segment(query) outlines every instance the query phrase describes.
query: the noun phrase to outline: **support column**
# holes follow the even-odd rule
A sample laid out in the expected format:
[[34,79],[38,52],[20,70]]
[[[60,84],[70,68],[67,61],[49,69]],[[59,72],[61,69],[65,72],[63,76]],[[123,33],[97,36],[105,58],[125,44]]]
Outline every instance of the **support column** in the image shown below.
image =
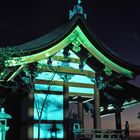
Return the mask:
[[69,97],[68,88],[68,84],[66,80],[64,80],[63,86],[64,100],[64,136],[65,140],[69,138]]
[[30,86],[29,84],[30,88],[30,93],[28,95],[28,138],[29,140],[33,139],[34,132],[33,131],[33,126],[34,128],[33,124],[34,126],[33,120],[34,122],[34,94],[33,90],[34,92],[33,78],[31,75],[30,80]]
[[84,129],[84,115],[83,104],[81,100],[82,99],[79,99],[78,104],[78,114],[81,124],[81,129]]
[[121,110],[120,109],[116,109],[115,116],[116,129],[122,129],[121,122]]
[[28,105],[29,103],[28,110],[28,139],[31,140],[33,137],[33,122],[34,118],[33,120],[34,116],[34,110],[33,106],[34,104],[34,100],[33,93],[29,93],[28,98]]
[[94,92],[94,129],[101,129],[101,125],[100,114],[100,95],[99,90],[97,86],[98,85],[95,85]]

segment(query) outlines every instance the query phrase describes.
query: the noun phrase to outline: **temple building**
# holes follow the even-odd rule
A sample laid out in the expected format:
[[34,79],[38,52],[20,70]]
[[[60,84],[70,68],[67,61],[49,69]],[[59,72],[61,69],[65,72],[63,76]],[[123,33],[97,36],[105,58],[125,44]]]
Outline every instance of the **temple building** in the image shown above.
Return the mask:
[[[13,47],[18,53],[13,55],[10,59],[5,60],[5,66],[1,72],[0,77],[0,94],[1,92],[0,100],[5,109],[13,118],[7,123],[10,127],[7,133],[7,139],[12,140],[16,139],[21,140],[43,140],[52,139],[65,140],[72,139],[70,140],[91,139],[113,139],[120,140],[126,136],[122,129],[121,122],[121,112],[126,108],[132,105],[139,103],[140,99],[140,89],[129,83],[128,81],[136,77],[140,72],[140,67],[128,63],[118,57],[99,40],[94,33],[90,32],[86,23],[86,18],[88,18],[81,5],[81,1],[78,0],[77,5],[74,6],[74,9],[69,11],[69,21],[51,32],[32,41]],[[105,114],[109,114],[114,112],[115,118],[116,130],[102,130],[100,116]],[[90,112],[94,128],[90,130],[86,131],[84,124],[84,112]]]

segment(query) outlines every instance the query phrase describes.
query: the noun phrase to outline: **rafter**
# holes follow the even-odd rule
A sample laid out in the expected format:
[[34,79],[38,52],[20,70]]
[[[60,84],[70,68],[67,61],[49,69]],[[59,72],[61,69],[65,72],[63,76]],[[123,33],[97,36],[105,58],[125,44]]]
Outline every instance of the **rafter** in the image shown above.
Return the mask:
[[[63,94],[63,92],[53,91],[37,90],[36,89],[34,93],[37,94],[60,94],[58,95]],[[80,96],[93,98],[93,96],[94,92],[93,94],[86,93],[82,93],[78,92],[80,93],[74,92],[69,92],[69,96]]]
[[9,81],[10,81],[14,79],[25,67],[25,65],[21,65],[11,76],[6,80]]
[[[34,84],[40,84],[53,85],[63,86],[63,81],[56,81],[42,80],[36,79],[34,82]],[[68,82],[68,84],[67,82],[68,86],[75,87],[88,88],[94,88],[94,84],[78,83],[76,82]]]
[[79,69],[70,68],[60,67],[52,66],[51,68],[47,67],[42,67],[44,68],[39,67],[38,70],[42,72],[49,72],[64,73],[73,74],[82,75],[95,78],[95,73],[91,71],[87,70],[80,71]]
[[[69,57],[68,60],[68,62],[75,63],[80,63],[80,59],[78,58]],[[54,60],[59,61],[66,61],[66,58],[63,56],[54,56]]]

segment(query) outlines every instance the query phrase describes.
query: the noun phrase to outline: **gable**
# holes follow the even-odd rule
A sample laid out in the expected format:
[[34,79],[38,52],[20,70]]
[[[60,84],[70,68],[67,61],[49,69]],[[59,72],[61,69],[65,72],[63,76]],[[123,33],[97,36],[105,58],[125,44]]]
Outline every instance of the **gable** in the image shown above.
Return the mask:
[[133,72],[130,70],[114,62],[106,56],[96,48],[93,43],[91,43],[82,30],[78,24],[71,32],[70,34],[61,40],[60,41],[60,42],[43,51],[39,52],[38,52],[34,54],[29,55],[20,57],[20,60],[21,61],[16,60],[19,59],[19,58],[15,57],[11,60],[8,61],[8,65],[10,62],[10,66],[23,65],[30,63],[35,62],[42,59],[48,58],[53,55],[57,53],[62,49],[63,49],[69,46],[70,45],[72,45],[81,48],[79,47],[84,47],[90,54],[102,64],[106,67],[110,68],[111,70],[123,75],[129,78],[132,78],[133,76]]

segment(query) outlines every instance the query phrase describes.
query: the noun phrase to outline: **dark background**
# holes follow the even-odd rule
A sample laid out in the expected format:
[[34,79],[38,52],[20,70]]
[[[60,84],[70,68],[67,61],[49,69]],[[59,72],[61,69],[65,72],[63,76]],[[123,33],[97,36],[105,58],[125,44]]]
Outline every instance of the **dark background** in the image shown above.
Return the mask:
[[[96,34],[103,42],[105,44],[114,51],[114,52],[125,60],[132,63],[140,65],[140,22],[140,5],[138,0],[95,0],[83,0],[82,3],[84,9],[87,14],[88,19],[87,20],[90,30]],[[37,38],[51,31],[55,28],[61,25],[68,20],[68,16],[69,10],[73,8],[73,5],[78,2],[75,0],[42,0],[35,1],[30,0],[26,1],[13,1],[3,0],[0,4],[0,47],[7,46],[12,46],[20,44]]]

